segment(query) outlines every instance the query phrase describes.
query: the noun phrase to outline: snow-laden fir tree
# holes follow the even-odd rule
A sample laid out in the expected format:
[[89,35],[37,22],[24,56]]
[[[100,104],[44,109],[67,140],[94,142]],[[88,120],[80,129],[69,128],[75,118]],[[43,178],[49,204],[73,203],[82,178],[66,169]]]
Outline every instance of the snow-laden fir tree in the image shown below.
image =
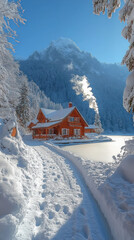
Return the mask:
[[[126,26],[124,28],[122,32],[122,36],[127,39],[130,44],[128,49],[122,61],[122,64],[126,64],[127,68],[128,66],[129,71],[134,71],[134,1],[132,0],[125,0],[125,3],[122,9],[120,10],[119,15],[120,20],[126,22]],[[119,7],[120,7],[120,0],[97,0],[93,0],[94,12],[96,14],[100,14],[102,11],[104,15],[106,9],[107,9],[108,17],[111,17],[113,12]],[[134,101],[134,74],[131,74],[131,77],[128,77],[127,82],[127,84],[124,93],[123,101],[125,109],[130,112],[132,110],[133,113],[134,111],[133,103]]]
[[20,92],[19,103],[16,108],[16,112],[20,123],[22,125],[20,126],[26,127],[26,125],[29,120],[30,105],[29,101],[28,92],[28,85],[26,81],[22,84],[22,86]]
[[10,49],[14,50],[12,44],[7,40],[12,37],[13,39],[16,34],[16,32],[11,29],[10,25],[10,21],[14,21],[16,23],[20,22],[24,22],[24,21],[20,15],[19,8],[20,10],[20,2],[16,3],[12,1],[8,2],[7,0],[0,0],[0,116],[4,118],[13,114],[14,110],[14,107],[17,101],[19,83],[18,83],[21,78],[20,74],[19,73],[19,69],[18,64],[14,61],[9,49]]
[[95,116],[95,120],[94,125],[97,127],[96,132],[98,133],[102,133],[104,131],[102,127],[101,120],[100,122],[100,117],[98,113],[96,113]]
[[57,104],[51,101],[50,98],[49,98],[45,95],[43,91],[41,91],[39,87],[35,82],[31,81],[29,82],[28,83],[29,94],[30,108],[30,120],[32,120],[36,117],[38,113],[40,108],[56,109],[59,110],[57,109],[62,109],[62,108],[61,104]]

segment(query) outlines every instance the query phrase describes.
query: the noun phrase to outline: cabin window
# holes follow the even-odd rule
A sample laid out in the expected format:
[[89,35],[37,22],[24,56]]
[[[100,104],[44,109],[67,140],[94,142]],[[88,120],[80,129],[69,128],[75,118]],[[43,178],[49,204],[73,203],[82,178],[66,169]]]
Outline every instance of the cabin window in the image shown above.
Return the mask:
[[74,135],[75,135],[79,136],[80,134],[80,129],[74,129]]
[[69,117],[69,122],[80,122],[80,118],[78,117]]
[[62,135],[69,135],[69,129],[63,128],[62,131]]
[[74,122],[74,117],[70,117],[69,121],[70,119],[70,122]]

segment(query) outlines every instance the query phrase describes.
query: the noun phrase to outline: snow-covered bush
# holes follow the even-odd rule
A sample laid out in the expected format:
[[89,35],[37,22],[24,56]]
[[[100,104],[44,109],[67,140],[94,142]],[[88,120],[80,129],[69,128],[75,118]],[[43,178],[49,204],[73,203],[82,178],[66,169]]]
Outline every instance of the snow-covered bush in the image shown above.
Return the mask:
[[124,159],[123,160],[120,165],[118,169],[117,168],[117,173],[121,174],[122,177],[127,181],[131,183],[134,183],[134,155],[129,155]]

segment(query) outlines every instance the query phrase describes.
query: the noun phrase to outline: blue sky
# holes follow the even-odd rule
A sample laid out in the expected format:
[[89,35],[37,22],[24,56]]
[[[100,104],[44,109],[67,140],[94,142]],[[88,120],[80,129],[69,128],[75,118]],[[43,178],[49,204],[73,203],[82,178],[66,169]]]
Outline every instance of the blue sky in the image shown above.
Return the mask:
[[36,50],[40,51],[48,47],[52,40],[56,40],[61,37],[66,37],[72,39],[78,46],[82,50],[90,52],[92,56],[96,57],[99,61],[109,63],[120,63],[128,47],[128,42],[121,36],[121,32],[124,26],[124,23],[120,23],[118,16],[118,11],[114,14],[111,19],[108,19],[106,14],[98,16],[94,15],[91,1],[87,0],[22,0],[22,6],[25,11],[23,16],[27,21],[25,25],[20,25],[19,28],[15,28],[18,34],[17,39],[20,43],[13,43],[16,50],[15,55],[14,53],[15,58],[26,58],[30,55]]

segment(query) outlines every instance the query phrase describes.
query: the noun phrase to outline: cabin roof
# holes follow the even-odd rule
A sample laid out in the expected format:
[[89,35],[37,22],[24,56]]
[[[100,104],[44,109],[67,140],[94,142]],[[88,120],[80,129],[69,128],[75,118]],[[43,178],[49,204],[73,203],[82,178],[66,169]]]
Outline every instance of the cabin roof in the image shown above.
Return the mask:
[[69,114],[76,108],[74,107],[69,107],[71,108],[67,108],[58,110],[54,110],[41,108],[41,110],[44,115],[48,120],[52,122],[61,120],[68,116],[68,114]]
[[31,123],[36,124],[38,123],[38,119],[36,118],[34,118],[34,119],[28,122],[27,122],[26,126],[28,127]]
[[55,121],[57,122],[51,122],[43,123],[39,123],[35,126],[31,128],[33,129],[40,128],[47,128],[60,123],[62,121]]
[[47,118],[48,115],[58,110],[49,109],[41,108],[41,110],[45,117]]

